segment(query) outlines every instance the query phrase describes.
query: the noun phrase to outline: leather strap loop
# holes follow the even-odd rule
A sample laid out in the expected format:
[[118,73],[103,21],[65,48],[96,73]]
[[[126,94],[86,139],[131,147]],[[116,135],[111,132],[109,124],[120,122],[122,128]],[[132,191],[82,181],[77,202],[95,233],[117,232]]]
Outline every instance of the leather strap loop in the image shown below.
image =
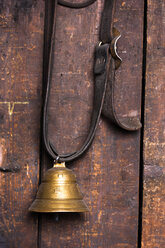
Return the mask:
[[94,73],[95,77],[94,92],[94,96],[93,109],[90,128],[86,139],[79,151],[68,154],[60,155],[59,154],[53,144],[49,141],[47,128],[48,124],[48,114],[47,116],[48,108],[48,101],[50,90],[51,78],[51,74],[53,59],[53,54],[55,35],[56,13],[56,9],[57,3],[61,4],[61,5],[73,8],[82,8],[92,4],[96,0],[90,0],[84,3],[74,4],[76,3],[71,4],[66,2],[63,0],[55,0],[54,15],[52,32],[50,46],[48,65],[47,82],[45,95],[45,99],[43,111],[43,137],[46,149],[49,154],[56,162],[57,158],[59,162],[68,162],[73,160],[81,156],[89,147],[93,140],[99,121],[101,113],[103,114],[122,128],[130,131],[139,129],[141,126],[139,119],[137,117],[133,118],[128,117],[121,121],[118,117],[115,109],[114,98],[115,69],[115,61],[112,57],[110,53],[110,49],[111,43],[114,39],[113,34],[112,24],[114,9],[114,0],[104,0],[104,8],[101,22],[100,37],[101,42],[103,45],[96,47],[95,54],[95,58]]
[[115,54],[114,54],[112,49],[111,49],[114,45],[116,46],[117,41],[120,36],[120,34],[117,29],[113,27],[113,22],[115,6],[115,2],[110,0],[104,0],[104,7],[102,15],[100,30],[100,40],[102,44],[109,43],[110,45],[111,53],[111,54],[114,59],[111,60],[110,70],[109,75],[105,97],[103,108],[103,114],[117,125],[122,128],[128,131],[135,131],[141,128],[141,124],[140,120],[137,116],[133,117],[128,116],[122,119],[118,117],[115,107],[114,99],[115,77],[115,70],[119,67],[121,62],[119,57],[117,53]]
[[135,131],[141,128],[141,123],[138,117],[129,117],[127,116],[121,119],[122,118],[119,118],[115,107],[114,98],[115,79],[115,60],[113,59],[111,59],[109,75],[107,85],[106,91],[103,108],[102,110],[102,114],[108,118],[110,120],[123,129],[127,130],[128,131]]
[[[92,116],[90,128],[88,135],[84,143],[80,149],[80,150],[74,153],[66,155],[58,155],[60,157],[59,162],[68,162],[73,160],[79,157],[80,156],[87,150],[91,143],[94,137],[99,121],[102,110],[103,102],[104,104],[104,99],[106,88],[108,77],[109,66],[110,60],[109,46],[110,45],[106,44],[105,45],[96,47],[95,56],[95,68],[94,72],[95,74],[94,95],[93,111]],[[57,152],[52,144],[50,144],[50,146],[53,152],[57,156]],[[102,68],[102,71],[98,73],[97,67],[101,67],[105,69],[103,70]]]
[[71,3],[67,1],[63,0],[58,0],[58,4],[60,4],[62,6],[70,8],[74,8],[77,9],[78,7],[78,9],[87,7],[95,2],[97,0],[89,0],[85,2],[79,3]]

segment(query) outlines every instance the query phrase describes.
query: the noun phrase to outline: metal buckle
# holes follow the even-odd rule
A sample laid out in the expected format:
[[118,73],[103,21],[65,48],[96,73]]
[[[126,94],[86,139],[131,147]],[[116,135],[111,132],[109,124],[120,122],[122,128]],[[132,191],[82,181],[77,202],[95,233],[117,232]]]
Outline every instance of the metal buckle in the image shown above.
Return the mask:
[[115,28],[113,27],[112,31],[113,35],[114,38],[112,40],[110,46],[110,51],[112,56],[115,60],[115,69],[118,69],[120,67],[122,60],[120,56],[118,55],[117,50],[117,42],[121,36],[120,32]]

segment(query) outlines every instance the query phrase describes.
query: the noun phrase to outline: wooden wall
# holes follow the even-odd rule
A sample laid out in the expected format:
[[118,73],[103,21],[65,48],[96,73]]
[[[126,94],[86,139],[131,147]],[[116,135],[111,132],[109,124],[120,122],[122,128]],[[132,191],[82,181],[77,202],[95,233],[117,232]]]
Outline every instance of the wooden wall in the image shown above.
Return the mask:
[[165,83],[164,85],[165,77],[165,27],[164,23],[165,3],[162,1],[158,1],[148,0],[147,23],[147,48],[146,79],[145,102],[145,115],[144,138],[144,181],[143,204],[142,246],[144,248],[154,247],[159,248],[165,247]]
[[0,247],[4,248],[13,247],[37,247],[38,229],[38,216],[29,214],[28,208],[35,195],[39,179],[40,125],[41,103],[42,73],[42,62],[44,23],[44,2],[41,0],[37,1],[31,0],[32,1],[1,1],[0,6],[0,127],[0,198]]
[[[87,153],[80,159],[68,165],[74,171],[90,212],[85,214],[68,213],[62,214],[29,214],[28,208],[34,199],[36,194],[39,182],[46,170],[52,166],[51,162],[44,149],[41,137],[41,117],[43,78],[43,68],[47,63],[45,55],[43,60],[43,48],[48,49],[49,43],[49,33],[51,25],[53,0],[46,1],[40,0],[0,0],[0,143],[0,248],[101,248],[125,248],[146,247],[157,248],[165,246],[165,235],[163,226],[164,218],[164,170],[163,166],[164,158],[164,120],[163,61],[162,57],[163,51],[163,1],[157,0],[140,1],[130,0],[126,1],[116,0],[116,8],[114,26],[120,30],[122,37],[119,42],[119,53],[123,60],[122,66],[116,71],[115,102],[119,116],[128,116],[141,115],[141,109],[145,116],[143,129],[144,135],[144,158],[142,159],[142,142],[140,132],[128,132],[121,130],[105,119],[101,118],[94,142]],[[103,4],[103,0],[98,1],[86,9],[73,10],[58,6],[57,15],[56,41],[55,45],[52,83],[49,107],[49,137],[56,146],[60,153],[64,153],[74,151],[81,145],[87,134],[92,109],[93,89],[93,54],[95,45],[99,42],[98,38],[100,19]],[[139,215],[142,197],[139,198],[139,180],[140,185],[144,184],[143,196],[142,222],[142,244],[139,243],[138,231]],[[147,46],[142,47],[146,38],[142,28],[147,24]],[[142,76],[146,73],[146,77],[143,81],[147,86],[142,90]],[[145,100],[145,108],[141,104],[141,94]],[[143,167],[142,160],[144,163],[144,177],[142,177]],[[139,235],[141,232],[141,226],[139,226]],[[143,23],[146,17],[147,23]]]

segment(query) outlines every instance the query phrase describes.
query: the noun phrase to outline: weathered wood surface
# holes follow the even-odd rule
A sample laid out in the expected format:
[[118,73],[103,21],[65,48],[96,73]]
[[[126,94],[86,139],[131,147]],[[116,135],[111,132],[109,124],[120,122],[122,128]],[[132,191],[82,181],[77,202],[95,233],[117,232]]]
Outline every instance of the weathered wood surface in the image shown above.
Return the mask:
[[147,15],[148,19],[147,30],[147,60],[146,83],[145,103],[144,150],[144,184],[143,207],[142,243],[143,248],[165,248],[165,86],[164,82],[165,76],[165,28],[164,21],[165,5],[164,1],[155,0],[148,0],[148,11]]
[[[82,191],[85,196],[85,200],[90,209],[90,213],[84,215],[76,214],[43,214],[41,218],[40,237],[40,247],[45,248],[55,247],[58,248],[78,248],[82,247],[101,248],[133,248],[137,246],[138,206],[139,160],[139,132],[131,133],[121,130],[105,120],[101,118],[94,142],[87,153],[79,160],[70,165],[76,174]],[[87,134],[92,109],[93,85],[93,56],[94,48],[98,41],[99,24],[103,1],[98,0],[95,4],[83,10],[74,10],[68,9],[58,6],[57,17],[56,43],[55,48],[55,58],[53,70],[53,79],[51,91],[49,110],[49,135],[51,140],[56,146],[60,153],[74,151],[81,145]],[[115,19],[115,26],[122,32],[122,38],[119,43],[120,54],[123,59],[122,67],[116,72],[116,103],[119,114],[123,116],[127,114],[131,116],[140,115],[142,63],[142,54],[143,0],[137,1],[132,0],[126,1],[117,0]],[[51,166],[47,161],[45,155],[42,162],[42,169],[44,166],[44,171]]]
[[0,1],[0,248],[17,248],[22,247],[29,248],[33,248],[37,247],[38,228],[38,217],[28,213],[28,208],[35,196],[38,184],[39,174],[40,117],[41,101],[42,71],[43,32],[44,30],[44,2],[41,0],[5,1]]

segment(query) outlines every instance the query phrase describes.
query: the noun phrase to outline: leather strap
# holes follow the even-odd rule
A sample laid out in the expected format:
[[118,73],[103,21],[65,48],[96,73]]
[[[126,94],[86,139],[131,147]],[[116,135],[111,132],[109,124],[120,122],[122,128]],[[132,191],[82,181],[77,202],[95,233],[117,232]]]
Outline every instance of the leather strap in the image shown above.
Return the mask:
[[113,58],[111,61],[109,75],[106,91],[103,108],[102,110],[102,114],[114,123],[123,129],[129,131],[135,131],[141,128],[141,123],[138,117],[131,117],[127,116],[121,119],[119,119],[117,112],[115,108],[114,98],[115,80],[115,61]]
[[106,88],[107,83],[108,75],[110,60],[109,46],[110,45],[106,44],[105,45],[96,47],[95,56],[95,61],[94,72],[95,76],[94,93],[93,111],[91,121],[90,129],[88,133],[88,135],[84,143],[80,149],[80,150],[72,154],[68,154],[60,156],[57,152],[52,144],[49,145],[57,157],[55,158],[56,160],[59,155],[59,162],[63,162],[61,161],[67,162],[71,161],[77,158],[83,154],[88,148],[93,140],[99,121],[103,105]]
[[64,0],[58,0],[58,4],[59,4],[65,7],[74,8],[79,8],[77,9],[82,8],[83,8],[87,7],[95,2],[97,0],[89,0],[85,2],[79,3],[71,3]]
[[95,52],[95,58],[94,73],[95,77],[94,90],[94,95],[93,110],[91,119],[91,123],[87,138],[79,150],[70,154],[60,155],[59,154],[54,146],[48,139],[48,134],[47,130],[48,118],[47,112],[48,108],[48,100],[50,91],[51,75],[52,66],[53,58],[53,52],[55,36],[56,10],[57,1],[61,5],[73,8],[82,8],[88,6],[97,0],[90,0],[84,3],[77,4],[73,3],[69,3],[62,0],[55,0],[54,15],[52,33],[51,37],[49,59],[48,63],[47,84],[44,107],[43,112],[43,136],[46,149],[49,154],[55,161],[60,162],[68,162],[73,160],[81,156],[88,148],[92,142],[98,125],[101,113],[102,113],[112,121],[121,127],[127,130],[138,130],[141,126],[139,119],[137,122],[137,118],[125,118],[124,122],[120,121],[115,110],[114,99],[115,68],[115,56],[111,50],[111,44],[113,43],[116,45],[114,41],[115,37],[114,36],[112,25],[113,21],[114,7],[114,0],[105,0],[101,23],[100,34],[100,39],[102,44],[96,47]]
[[[128,117],[128,116],[121,119],[120,120],[118,116],[115,107],[114,99],[115,93],[114,95],[115,85],[115,70],[117,67],[115,63],[115,59],[117,59],[118,55],[116,54],[111,50],[111,53],[112,57],[114,58],[111,62],[110,69],[107,86],[106,91],[103,108],[102,113],[105,116],[117,125],[122,128],[128,131],[135,131],[141,128],[141,123],[138,117]],[[103,44],[107,43],[112,44],[112,42],[115,47],[117,45],[115,44],[114,43],[116,38],[114,37],[119,37],[119,33],[113,26],[114,11],[115,7],[115,2],[109,0],[105,0],[104,5],[101,22],[100,31],[100,39],[102,43]],[[110,49],[111,49],[111,45],[110,44]],[[114,56],[117,55],[117,57]]]
[[113,26],[113,21],[115,6],[115,1],[109,0],[105,0],[104,2],[104,6],[102,14],[100,29],[100,40],[103,44],[107,43],[110,44],[113,38],[112,36],[113,36],[112,30]]

